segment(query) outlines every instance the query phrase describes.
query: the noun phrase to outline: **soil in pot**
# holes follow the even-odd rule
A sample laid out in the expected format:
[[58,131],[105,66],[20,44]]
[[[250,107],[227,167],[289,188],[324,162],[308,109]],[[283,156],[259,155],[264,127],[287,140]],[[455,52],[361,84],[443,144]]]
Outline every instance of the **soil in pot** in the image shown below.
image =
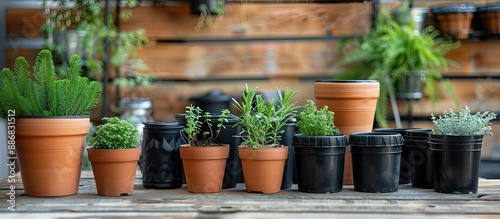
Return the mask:
[[403,137],[398,133],[367,132],[369,133],[353,133],[350,135],[349,142],[351,146],[352,160],[353,164],[354,186],[354,191],[378,193],[379,192],[394,192],[398,190],[401,152],[401,148],[404,144]]
[[303,192],[318,193],[328,193],[341,192],[343,185],[343,179],[344,163],[345,149],[347,145],[347,138],[344,136],[331,136],[313,137],[303,136],[299,134],[294,136],[293,144],[295,148],[295,156],[296,160],[298,189]]

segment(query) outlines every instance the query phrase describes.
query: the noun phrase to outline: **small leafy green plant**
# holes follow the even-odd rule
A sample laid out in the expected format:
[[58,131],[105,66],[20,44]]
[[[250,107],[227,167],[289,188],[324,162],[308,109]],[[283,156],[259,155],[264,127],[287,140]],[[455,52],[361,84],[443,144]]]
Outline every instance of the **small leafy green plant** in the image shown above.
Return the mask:
[[99,100],[101,92],[101,87],[99,83],[80,76],[81,70],[81,58],[77,55],[73,55],[69,63],[65,68],[66,73],[63,78],[58,79],[55,71],[51,52],[47,50],[42,50],[38,54],[34,68],[33,74],[30,73],[29,64],[23,56],[16,59],[13,73],[9,68],[4,68],[0,74],[0,102],[0,118],[6,118],[9,110],[15,110],[17,116],[70,116],[89,115]]
[[[210,112],[203,112],[203,110],[197,106],[190,105],[185,108],[187,108],[186,113],[186,126],[182,135],[187,141],[190,146],[215,146],[219,145],[212,142],[219,136],[222,129],[225,128],[224,123],[228,121],[228,117],[231,112],[227,109],[223,109],[220,115],[217,120],[218,122],[216,126],[215,136],[213,130],[213,125]],[[204,124],[208,127],[208,131],[202,132],[202,128]]]
[[322,109],[318,109],[315,104],[313,100],[308,100],[302,112],[298,114],[298,121],[296,125],[303,136],[337,136],[341,135],[341,134],[338,128],[334,126],[334,112],[328,110],[328,106],[324,106]]
[[134,126],[124,120],[122,120],[117,117],[104,117],[103,119],[106,123],[99,125],[95,134],[89,141],[89,147],[96,149],[125,149],[136,148],[138,143],[139,143],[141,138],[137,137],[138,131]]
[[483,113],[479,112],[473,115],[467,106],[458,113],[453,112],[453,110],[448,111],[444,111],[444,114],[436,118],[433,113],[431,118],[433,122],[436,126],[438,130],[433,130],[433,133],[437,134],[452,135],[492,135],[491,129],[492,130],[490,121],[496,118],[496,114],[492,112],[487,111]]
[[295,104],[290,102],[292,98],[297,92],[287,90],[282,91],[278,88],[277,104],[273,101],[266,102],[262,95],[258,93],[258,87],[250,89],[247,84],[245,89],[242,93],[242,101],[240,104],[236,99],[232,98],[233,104],[241,114],[238,118],[238,122],[233,126],[241,125],[242,131],[240,134],[243,139],[242,145],[247,145],[255,149],[266,147],[278,147],[282,146],[279,144],[280,136],[284,131],[282,128],[288,121],[296,115],[296,108]]

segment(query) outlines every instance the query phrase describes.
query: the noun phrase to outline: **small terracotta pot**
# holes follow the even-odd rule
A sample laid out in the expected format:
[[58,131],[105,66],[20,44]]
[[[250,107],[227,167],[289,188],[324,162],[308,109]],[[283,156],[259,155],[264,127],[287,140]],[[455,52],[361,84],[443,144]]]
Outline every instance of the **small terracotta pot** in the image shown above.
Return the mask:
[[476,12],[476,7],[471,4],[453,4],[449,5],[444,5],[435,7],[431,9],[440,30],[445,36],[451,36],[457,39],[468,39],[469,35],[472,31],[471,24],[474,12]]
[[87,150],[89,159],[91,162],[97,189],[98,195],[103,196],[112,196],[131,195],[133,194],[136,171],[138,162],[140,155],[140,148],[124,149],[96,149],[88,148]]
[[285,163],[288,156],[288,147],[286,146],[282,147],[254,149],[248,146],[239,146],[239,156],[242,162],[243,175],[247,192],[261,192],[267,194],[278,193],[280,192]]
[[82,157],[85,143],[85,138],[88,133],[91,120],[87,117],[19,117],[15,119],[16,131],[16,153],[18,158],[25,194],[31,196],[64,196],[73,195],[78,192],[80,178]]
[[[330,111],[335,112],[334,123],[341,133],[345,135],[348,139],[350,134],[356,132],[369,132],[372,130],[377,102],[380,92],[380,86],[378,81],[372,80],[318,80],[314,82],[314,94],[316,99],[317,107],[321,108],[328,105]],[[344,175],[343,185],[353,185],[352,160],[351,153],[346,152],[345,156]],[[347,147],[345,151],[350,151],[350,147]]]
[[226,161],[229,155],[229,144],[225,144],[221,146],[194,147],[187,145],[180,145],[180,155],[182,159],[184,171],[186,179],[187,188],[189,192],[198,193],[216,193],[221,191],[224,176]]

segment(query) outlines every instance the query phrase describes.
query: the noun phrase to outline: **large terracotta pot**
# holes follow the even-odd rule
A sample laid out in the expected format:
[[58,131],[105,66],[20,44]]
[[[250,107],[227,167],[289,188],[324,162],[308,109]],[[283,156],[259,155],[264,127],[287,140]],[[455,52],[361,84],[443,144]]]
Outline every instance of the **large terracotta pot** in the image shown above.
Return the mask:
[[[316,80],[314,83],[314,94],[316,99],[317,107],[321,108],[328,105],[330,111],[334,111],[334,124],[343,134],[349,137],[351,133],[360,132],[370,132],[373,127],[376,106],[380,91],[380,86],[378,81],[372,80]],[[351,155],[349,152],[351,147],[347,147],[345,156],[344,175],[343,184],[353,184],[352,163]]]
[[221,146],[194,147],[187,145],[180,145],[180,155],[182,159],[184,171],[186,179],[187,188],[189,192],[198,193],[216,193],[221,191],[225,171],[226,161],[229,155],[229,143]]
[[90,119],[88,115],[81,117],[19,117],[15,119],[16,133],[16,152],[19,163],[25,194],[31,196],[64,196],[73,195],[78,192],[80,178],[82,158],[86,135],[88,134],[90,123]]
[[288,147],[263,148],[255,149],[248,146],[239,146],[239,156],[241,160],[245,185],[247,192],[261,192],[266,194],[279,193],[281,188],[282,179],[286,160],[288,156]]
[[103,196],[112,196],[131,195],[133,194],[135,178],[137,168],[137,164],[140,156],[140,148],[124,149],[94,149],[88,148],[87,150],[89,159],[91,162],[97,189],[98,195]]

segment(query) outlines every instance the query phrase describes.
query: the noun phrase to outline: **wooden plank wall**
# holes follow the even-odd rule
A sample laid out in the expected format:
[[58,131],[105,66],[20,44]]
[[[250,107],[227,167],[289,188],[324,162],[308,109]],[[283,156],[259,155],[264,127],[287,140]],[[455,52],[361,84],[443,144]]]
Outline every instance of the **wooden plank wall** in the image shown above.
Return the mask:
[[[337,62],[342,56],[334,50],[340,40],[313,40],[322,37],[339,37],[361,35],[371,23],[371,2],[327,4],[303,3],[276,3],[272,4],[254,3],[246,4],[228,3],[226,14],[221,18],[214,18],[217,27],[205,24],[200,30],[194,30],[200,16],[191,14],[187,3],[178,2],[161,6],[143,6],[132,9],[133,15],[131,20],[121,23],[121,28],[125,30],[140,28],[145,29],[150,42],[139,51],[139,57],[150,67],[144,73],[155,75],[160,80],[150,87],[142,88],[135,96],[152,98],[154,102],[155,120],[174,121],[175,114],[182,113],[185,105],[190,104],[189,97],[201,95],[213,89],[218,89],[237,97],[247,82],[251,86],[260,86],[262,90],[273,90],[275,86],[286,87],[298,91],[296,98],[298,104],[304,104],[306,99],[313,99],[313,79],[318,78],[331,78],[344,69]],[[500,42],[497,37],[488,39],[463,41],[461,47],[450,52],[447,57],[459,63],[458,67],[451,67],[445,75],[466,78],[451,80],[462,105],[467,105],[473,110],[500,112],[500,63],[498,59],[500,52]],[[12,67],[15,58],[22,55],[32,62],[40,48],[36,48],[16,45],[15,41],[39,39],[40,35],[37,30],[44,20],[40,9],[7,9],[7,36],[11,45],[6,48],[6,62],[8,67]],[[434,106],[425,98],[413,103],[413,115],[420,117],[429,117],[430,113],[441,114],[443,110],[453,107],[453,103],[448,94],[444,94],[443,99]],[[500,122],[494,122],[494,137],[487,137],[483,157],[500,157],[491,153],[491,148],[500,147]],[[414,1],[416,6],[431,6],[457,1]],[[404,116],[408,113],[407,103],[399,101],[399,112]],[[416,121],[412,127],[433,127],[429,121]],[[115,104],[115,87],[111,86],[110,93],[110,103]],[[100,116],[98,107],[92,117],[94,121],[98,121]],[[474,1],[477,5],[488,4],[496,1]],[[122,88],[121,93],[127,93],[127,89]],[[309,40],[295,40],[302,37]],[[432,24],[432,18],[430,14],[428,18]]]

